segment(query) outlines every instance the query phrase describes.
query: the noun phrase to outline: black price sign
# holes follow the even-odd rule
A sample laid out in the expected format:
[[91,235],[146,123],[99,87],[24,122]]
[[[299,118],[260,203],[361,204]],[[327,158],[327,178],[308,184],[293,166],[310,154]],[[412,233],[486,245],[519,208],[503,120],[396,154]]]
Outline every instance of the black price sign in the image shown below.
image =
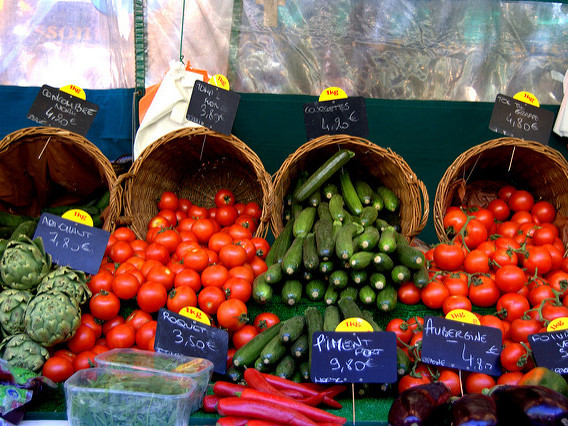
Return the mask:
[[396,343],[396,336],[394,332],[314,332],[312,338],[311,380],[315,383],[394,383],[397,379]]
[[548,143],[553,126],[554,118],[554,114],[550,111],[536,107],[519,100],[498,93],[495,103],[489,125],[489,129],[497,133],[525,140],[537,141],[545,145],[549,144]]
[[495,328],[465,323],[438,317],[426,316],[424,322],[421,357],[422,361],[429,364],[494,375],[501,375],[500,360],[500,354],[502,346],[502,336],[501,331]]
[[364,97],[350,97],[348,98],[304,104],[304,115],[307,139],[310,140],[320,136],[334,134],[345,134],[365,138],[369,134],[365,102]]
[[99,109],[98,105],[92,103],[69,94],[44,84],[37,95],[27,115],[27,118],[41,125],[45,126],[62,128],[84,136],[86,135]]
[[214,366],[213,371],[223,375],[226,371],[226,364],[228,349],[228,344],[229,336],[227,331],[219,329],[191,319],[162,308],[158,313],[155,343],[154,347],[158,351],[181,355],[190,356],[207,359],[213,362]]
[[68,266],[77,270],[92,274],[96,274],[99,270],[110,235],[108,231],[103,230],[72,221],[49,213],[43,213],[40,218],[33,238],[41,237],[44,245],[45,251],[52,256],[53,262],[61,266]]
[[240,95],[234,92],[229,91],[196,79],[192,92],[186,116],[187,120],[206,127],[223,134],[227,135],[231,134],[233,124],[240,99]]
[[528,340],[536,361],[537,365],[545,367],[560,374],[564,375],[568,374],[568,330],[565,329],[557,331],[540,333],[529,335]]

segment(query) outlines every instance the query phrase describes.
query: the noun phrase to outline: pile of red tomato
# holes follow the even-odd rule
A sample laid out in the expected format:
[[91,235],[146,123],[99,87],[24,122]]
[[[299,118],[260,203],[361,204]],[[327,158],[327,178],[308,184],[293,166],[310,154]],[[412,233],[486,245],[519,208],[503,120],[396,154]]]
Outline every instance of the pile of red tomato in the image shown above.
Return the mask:
[[[418,288],[412,283],[402,284],[398,291],[399,301],[408,304],[424,303],[429,308],[442,310],[445,315],[454,308],[472,311],[473,307],[495,308],[495,313],[484,315],[476,314],[482,325],[500,328],[503,338],[503,349],[500,356],[503,375],[496,379],[483,373],[468,373],[464,383],[466,392],[479,392],[498,383],[517,383],[523,375],[534,367],[527,336],[546,330],[546,325],[555,318],[568,317],[568,258],[564,256],[565,247],[558,228],[554,223],[557,213],[555,207],[545,200],[535,201],[531,193],[508,185],[500,188],[496,198],[485,207],[465,206],[448,208],[443,220],[444,228],[452,238],[450,242],[438,244],[427,251],[426,256],[429,261],[430,282],[423,288]],[[422,335],[420,324],[423,318],[416,317],[406,321],[397,318],[388,324],[387,330],[396,332],[399,338],[399,345],[412,356],[412,348],[418,348]],[[399,382],[399,390],[432,380],[432,369],[420,364],[418,370],[424,373],[404,376]],[[459,377],[454,370],[442,369],[434,375],[441,374],[437,379],[444,381],[459,393]]]
[[[261,316],[237,335],[248,320],[246,303],[251,297],[253,279],[268,268],[264,260],[270,248],[266,239],[253,236],[262,213],[258,203],[238,203],[230,189],[222,189],[215,194],[215,207],[209,208],[193,205],[189,200],[178,198],[173,192],[164,192],[158,203],[158,213],[150,221],[145,239],[139,239],[132,230],[126,227],[119,227],[111,234],[99,272],[89,278],[88,285],[93,294],[88,304],[89,312],[82,315],[82,323],[73,338],[66,343],[66,348],[60,349],[45,363],[43,374],[57,382],[63,381],[76,370],[94,365],[94,358],[98,353],[115,348],[135,348],[153,350],[156,327],[156,313],[163,307],[178,313],[183,307],[197,307],[207,315],[212,323],[229,331],[238,345],[257,334],[259,330],[275,321],[275,315],[266,313],[266,318]],[[131,313],[125,317],[125,307],[130,307]]]

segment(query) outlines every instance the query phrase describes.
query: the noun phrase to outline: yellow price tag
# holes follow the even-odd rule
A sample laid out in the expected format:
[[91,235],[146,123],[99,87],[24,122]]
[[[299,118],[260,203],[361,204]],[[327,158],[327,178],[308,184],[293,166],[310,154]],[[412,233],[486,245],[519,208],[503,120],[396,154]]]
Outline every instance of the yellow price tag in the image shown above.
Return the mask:
[[365,320],[361,318],[351,317],[353,318],[348,318],[339,323],[335,330],[335,331],[340,332],[372,332],[373,329],[370,323]]
[[561,330],[567,329],[568,327],[568,317],[561,317],[555,319],[548,324],[547,328],[547,332],[551,332]]
[[79,209],[72,209],[65,212],[62,216],[62,218],[70,220],[79,223],[89,226],[93,226],[93,219],[88,213],[83,210]]
[[344,99],[348,97],[346,93],[341,88],[337,87],[329,87],[324,90],[320,95],[319,100],[320,102],[325,101],[327,101],[337,99]]
[[209,82],[208,83],[226,90],[230,89],[229,81],[228,80],[224,75],[220,74],[217,74],[210,78]]
[[532,105],[536,107],[540,107],[539,101],[536,97],[536,96],[529,92],[525,91],[522,91],[517,93],[512,97],[515,99],[526,103]]
[[74,85],[67,85],[65,86],[60,88],[60,90],[71,95],[79,98],[83,100],[86,100],[86,95],[83,89],[78,86]]
[[186,317],[205,324],[207,325],[211,325],[211,323],[209,319],[205,313],[199,309],[194,307],[189,306],[182,308],[179,312],[179,314]]
[[458,321],[471,324],[478,325],[482,325],[476,315],[469,311],[462,309],[454,309],[446,314],[446,319]]

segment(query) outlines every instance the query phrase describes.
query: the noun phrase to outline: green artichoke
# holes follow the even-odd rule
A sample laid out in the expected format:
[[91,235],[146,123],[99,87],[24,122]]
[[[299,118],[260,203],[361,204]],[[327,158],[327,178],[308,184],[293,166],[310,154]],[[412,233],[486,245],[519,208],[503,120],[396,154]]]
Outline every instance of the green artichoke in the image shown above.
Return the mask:
[[9,242],[0,261],[0,274],[3,284],[8,287],[19,290],[34,290],[46,274],[50,271],[52,263],[50,255],[45,252],[41,238],[37,238],[33,240],[26,236],[22,236]]
[[11,335],[21,333],[25,331],[24,322],[24,317],[25,311],[29,302],[32,298],[31,292],[12,289],[6,289],[0,293],[0,324],[6,335]]
[[65,293],[57,290],[54,290],[49,292],[36,295],[29,303],[25,313],[24,322],[26,332],[33,340],[47,347],[69,340],[75,333],[81,322],[81,311],[77,302]]
[[6,337],[0,344],[0,357],[6,360],[12,366],[19,367],[38,372],[49,357],[49,351],[40,344],[34,341],[26,333],[22,333]]
[[55,269],[48,273],[43,279],[37,288],[37,294],[51,292],[55,290],[64,292],[80,305],[84,304],[91,296],[92,294],[86,283],[86,276],[83,272],[74,270],[66,265]]

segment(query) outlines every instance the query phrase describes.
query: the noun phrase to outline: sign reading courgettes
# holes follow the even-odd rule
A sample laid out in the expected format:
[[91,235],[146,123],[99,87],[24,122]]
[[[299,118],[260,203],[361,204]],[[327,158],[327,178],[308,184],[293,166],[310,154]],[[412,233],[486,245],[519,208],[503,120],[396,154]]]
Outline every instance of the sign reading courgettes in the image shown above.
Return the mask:
[[353,136],[367,138],[369,133],[365,101],[364,97],[347,97],[349,98],[331,100],[304,104],[304,116],[307,140],[310,140],[324,135],[341,134],[345,134]]

